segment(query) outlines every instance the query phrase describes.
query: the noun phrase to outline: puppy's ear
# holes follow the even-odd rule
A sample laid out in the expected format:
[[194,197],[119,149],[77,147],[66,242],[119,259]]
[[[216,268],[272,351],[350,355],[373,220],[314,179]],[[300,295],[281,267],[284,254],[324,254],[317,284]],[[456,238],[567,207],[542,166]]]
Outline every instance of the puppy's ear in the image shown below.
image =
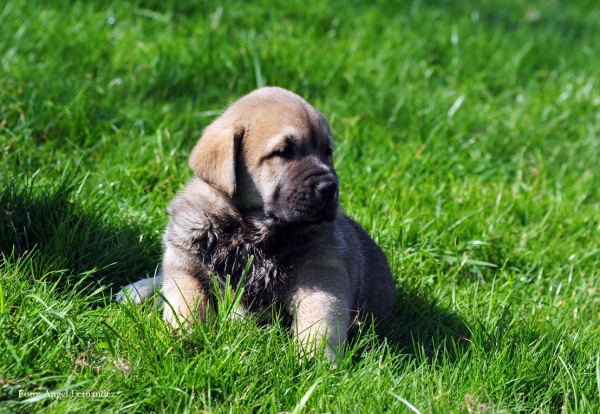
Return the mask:
[[209,125],[205,130],[201,138],[192,151],[189,160],[189,165],[198,177],[232,197],[235,193],[236,189],[236,178],[235,174],[236,166],[236,156],[243,136],[245,131],[243,126],[225,122],[222,117]]

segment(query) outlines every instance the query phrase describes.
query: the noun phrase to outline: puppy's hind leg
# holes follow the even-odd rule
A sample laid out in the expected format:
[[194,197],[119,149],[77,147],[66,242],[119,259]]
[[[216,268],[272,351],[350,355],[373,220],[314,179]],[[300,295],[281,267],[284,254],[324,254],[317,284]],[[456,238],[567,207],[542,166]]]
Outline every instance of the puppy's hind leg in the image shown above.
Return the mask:
[[163,275],[162,266],[161,268],[154,277],[143,279],[131,284],[124,286],[115,296],[115,301],[121,303],[125,302],[128,298],[138,305],[145,301],[154,295],[155,291],[159,289],[162,284]]

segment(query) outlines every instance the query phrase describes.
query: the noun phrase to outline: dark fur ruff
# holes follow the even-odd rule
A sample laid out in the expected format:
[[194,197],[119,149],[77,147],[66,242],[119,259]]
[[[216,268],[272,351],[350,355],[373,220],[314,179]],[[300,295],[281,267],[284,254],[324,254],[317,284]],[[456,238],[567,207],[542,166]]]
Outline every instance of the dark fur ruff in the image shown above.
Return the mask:
[[293,225],[276,225],[267,229],[257,229],[239,217],[227,217],[211,223],[210,228],[205,232],[192,240],[190,250],[196,254],[204,269],[203,275],[199,275],[205,289],[210,292],[214,291],[211,278],[207,278],[206,274],[214,274],[221,287],[225,286],[227,275],[229,275],[232,288],[237,289],[240,285],[241,279],[251,258],[252,262],[242,284],[246,306],[253,311],[262,311],[272,304],[281,300],[293,269],[295,259],[307,239],[302,231]]

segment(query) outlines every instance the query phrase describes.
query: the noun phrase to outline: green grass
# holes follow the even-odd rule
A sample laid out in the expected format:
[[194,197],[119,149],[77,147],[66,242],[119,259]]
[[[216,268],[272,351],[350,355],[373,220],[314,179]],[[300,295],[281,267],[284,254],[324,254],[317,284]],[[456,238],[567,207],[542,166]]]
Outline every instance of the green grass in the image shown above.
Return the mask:
[[[0,411],[91,412],[432,412],[600,412],[600,8],[595,1],[455,1],[443,0],[359,2],[289,1],[285,2],[135,1],[127,3],[6,0],[0,9]],[[300,94],[329,117],[336,140],[335,163],[341,178],[342,208],[364,226],[385,251],[398,283],[397,302],[391,322],[376,333],[370,329],[349,345],[335,370],[322,356],[299,364],[298,351],[282,325],[258,327],[251,318],[201,326],[178,338],[168,334],[153,303],[139,307],[113,304],[111,297],[124,283],[152,273],[159,264],[166,205],[191,175],[185,160],[202,130],[229,103],[262,84],[282,86]]]

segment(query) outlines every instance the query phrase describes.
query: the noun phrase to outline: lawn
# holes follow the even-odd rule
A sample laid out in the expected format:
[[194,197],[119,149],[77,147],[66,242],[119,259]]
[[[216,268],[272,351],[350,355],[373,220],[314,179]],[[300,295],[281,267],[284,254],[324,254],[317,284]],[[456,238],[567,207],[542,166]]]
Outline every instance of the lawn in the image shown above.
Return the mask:
[[[292,0],[285,2],[135,0],[130,2],[5,0],[0,8],[0,412],[374,412],[425,413],[600,412],[600,6],[597,1],[433,0],[359,2]],[[362,224],[385,251],[397,282],[396,306],[388,324],[360,333],[334,367],[321,355],[302,362],[283,324],[259,327],[252,318],[233,320],[225,317],[232,298],[223,298],[217,324],[200,325],[182,336],[169,335],[153,302],[140,307],[115,304],[111,298],[123,284],[154,273],[160,261],[162,232],[167,220],[165,206],[192,175],[186,164],[189,153],[204,128],[231,102],[261,85],[278,85],[301,95],[329,118],[336,142],[334,159],[341,182],[342,209]]]

